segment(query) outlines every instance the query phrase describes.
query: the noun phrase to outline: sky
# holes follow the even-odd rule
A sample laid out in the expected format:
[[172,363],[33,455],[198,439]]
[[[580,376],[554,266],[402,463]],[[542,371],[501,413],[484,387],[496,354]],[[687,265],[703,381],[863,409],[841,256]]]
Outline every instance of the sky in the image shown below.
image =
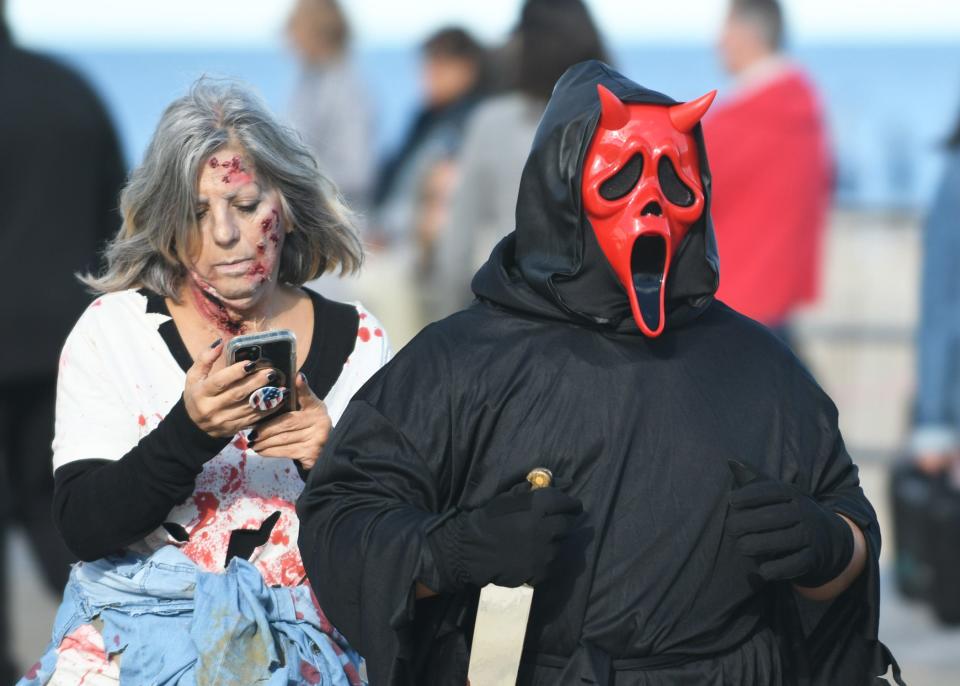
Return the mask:
[[[33,46],[53,48],[92,47],[210,47],[216,49],[239,46],[266,47],[276,45],[293,0],[164,0],[158,3],[141,0],[6,0],[8,20],[19,41]],[[955,0],[783,0],[789,24],[789,36],[794,43],[821,42],[960,41],[960,3]],[[343,0],[359,42],[368,45],[410,45],[441,24],[461,23],[488,41],[500,39],[515,22],[521,0]],[[586,0],[606,36],[613,43],[703,43],[712,41],[727,4],[726,0]]]

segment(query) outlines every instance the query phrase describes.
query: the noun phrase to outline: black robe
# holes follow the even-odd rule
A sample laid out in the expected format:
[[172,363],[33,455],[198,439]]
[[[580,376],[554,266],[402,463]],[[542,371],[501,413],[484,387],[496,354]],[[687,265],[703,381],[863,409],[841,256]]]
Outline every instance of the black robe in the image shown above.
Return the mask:
[[[626,295],[604,259],[580,206],[580,168],[599,115],[595,84],[602,82],[625,102],[673,103],[665,96],[643,89],[598,62],[573,67],[558,83],[538,130],[521,182],[516,231],[501,243],[473,281],[478,303],[424,330],[356,395],[333,432],[298,504],[302,558],[321,604],[337,627],[366,658],[371,684],[464,684],[477,591],[414,601],[414,585],[426,565],[425,532],[456,510],[478,507],[540,465],[552,469],[556,485],[583,501],[584,515],[564,546],[559,572],[536,589],[518,684],[690,685],[868,684],[885,671],[890,655],[877,640],[879,529],[837,426],[837,409],[795,358],[768,330],[713,299],[719,273],[709,210],[710,171],[701,153],[707,210],[677,252],[668,288],[669,312],[665,334],[654,340],[640,334],[630,316]],[[786,583],[762,584],[724,529],[732,480],[729,459],[746,461],[765,474],[794,484],[860,526],[869,545],[868,563],[862,576],[832,604],[802,602]]]

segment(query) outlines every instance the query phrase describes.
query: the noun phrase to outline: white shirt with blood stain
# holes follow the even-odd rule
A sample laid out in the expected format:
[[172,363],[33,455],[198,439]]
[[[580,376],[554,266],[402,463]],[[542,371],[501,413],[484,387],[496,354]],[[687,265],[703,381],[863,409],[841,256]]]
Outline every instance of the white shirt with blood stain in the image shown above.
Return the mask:
[[[65,637],[57,649],[58,656],[56,670],[45,686],[116,686],[120,679],[119,654],[107,657],[104,640],[100,632],[91,624],[83,624]],[[39,663],[32,668],[33,675],[28,671],[27,678],[35,678]]]
[[[79,459],[119,459],[154,429],[182,394],[185,376],[157,330],[170,317],[146,312],[147,298],[132,290],[104,295],[89,306],[69,336],[62,352],[58,384],[54,468]],[[190,536],[187,542],[178,542],[161,526],[130,549],[147,554],[165,545],[177,545],[205,571],[223,571],[231,533],[237,529],[257,530],[275,511],[280,513],[266,543],[256,548],[249,559],[260,571],[267,585],[294,586],[304,581],[305,573],[296,543],[300,526],[293,506],[304,485],[292,460],[261,457],[247,445],[245,433],[238,433],[230,444],[205,464],[191,497],[172,509],[165,521],[181,525]],[[360,320],[357,343],[338,379],[323,401],[334,425],[355,393],[392,355],[387,337],[378,321],[356,302]]]

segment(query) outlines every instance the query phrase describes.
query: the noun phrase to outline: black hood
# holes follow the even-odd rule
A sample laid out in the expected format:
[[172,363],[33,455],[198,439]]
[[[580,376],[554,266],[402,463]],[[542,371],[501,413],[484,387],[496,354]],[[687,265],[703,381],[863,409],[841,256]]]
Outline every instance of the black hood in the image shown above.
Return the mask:
[[[540,122],[521,178],[516,213],[516,229],[496,246],[486,264],[476,273],[471,286],[478,297],[504,307],[539,316],[641,334],[631,315],[628,297],[600,248],[581,202],[581,177],[584,158],[601,113],[596,84],[603,84],[623,102],[670,105],[677,102],[662,94],[640,86],[600,61],[588,61],[570,67],[557,83]],[[699,123],[692,132],[698,146],[705,203],[702,217],[692,226],[673,258],[666,289],[667,330],[694,318],[710,304],[719,282],[719,262],[715,237],[709,212],[711,180]]]

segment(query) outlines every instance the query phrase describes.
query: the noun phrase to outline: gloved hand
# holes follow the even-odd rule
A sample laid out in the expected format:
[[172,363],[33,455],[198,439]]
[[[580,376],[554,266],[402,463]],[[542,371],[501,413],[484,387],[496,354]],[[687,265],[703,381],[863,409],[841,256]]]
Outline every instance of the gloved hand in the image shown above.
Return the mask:
[[424,581],[432,590],[442,593],[458,591],[470,586],[481,587],[491,583],[514,588],[528,582],[534,586],[548,575],[549,567],[558,554],[562,540],[573,527],[582,510],[581,502],[556,488],[531,489],[529,483],[523,482],[494,498],[478,509],[458,513],[428,535],[426,540],[434,569]]
[[854,550],[853,534],[848,524],[840,516],[824,507],[792,485],[761,476],[747,466],[731,463],[737,483],[730,493],[730,509],[726,522],[726,531],[737,539],[737,550],[757,561],[759,575],[766,580],[789,580],[800,586],[812,588],[820,586],[838,576],[850,562]]

